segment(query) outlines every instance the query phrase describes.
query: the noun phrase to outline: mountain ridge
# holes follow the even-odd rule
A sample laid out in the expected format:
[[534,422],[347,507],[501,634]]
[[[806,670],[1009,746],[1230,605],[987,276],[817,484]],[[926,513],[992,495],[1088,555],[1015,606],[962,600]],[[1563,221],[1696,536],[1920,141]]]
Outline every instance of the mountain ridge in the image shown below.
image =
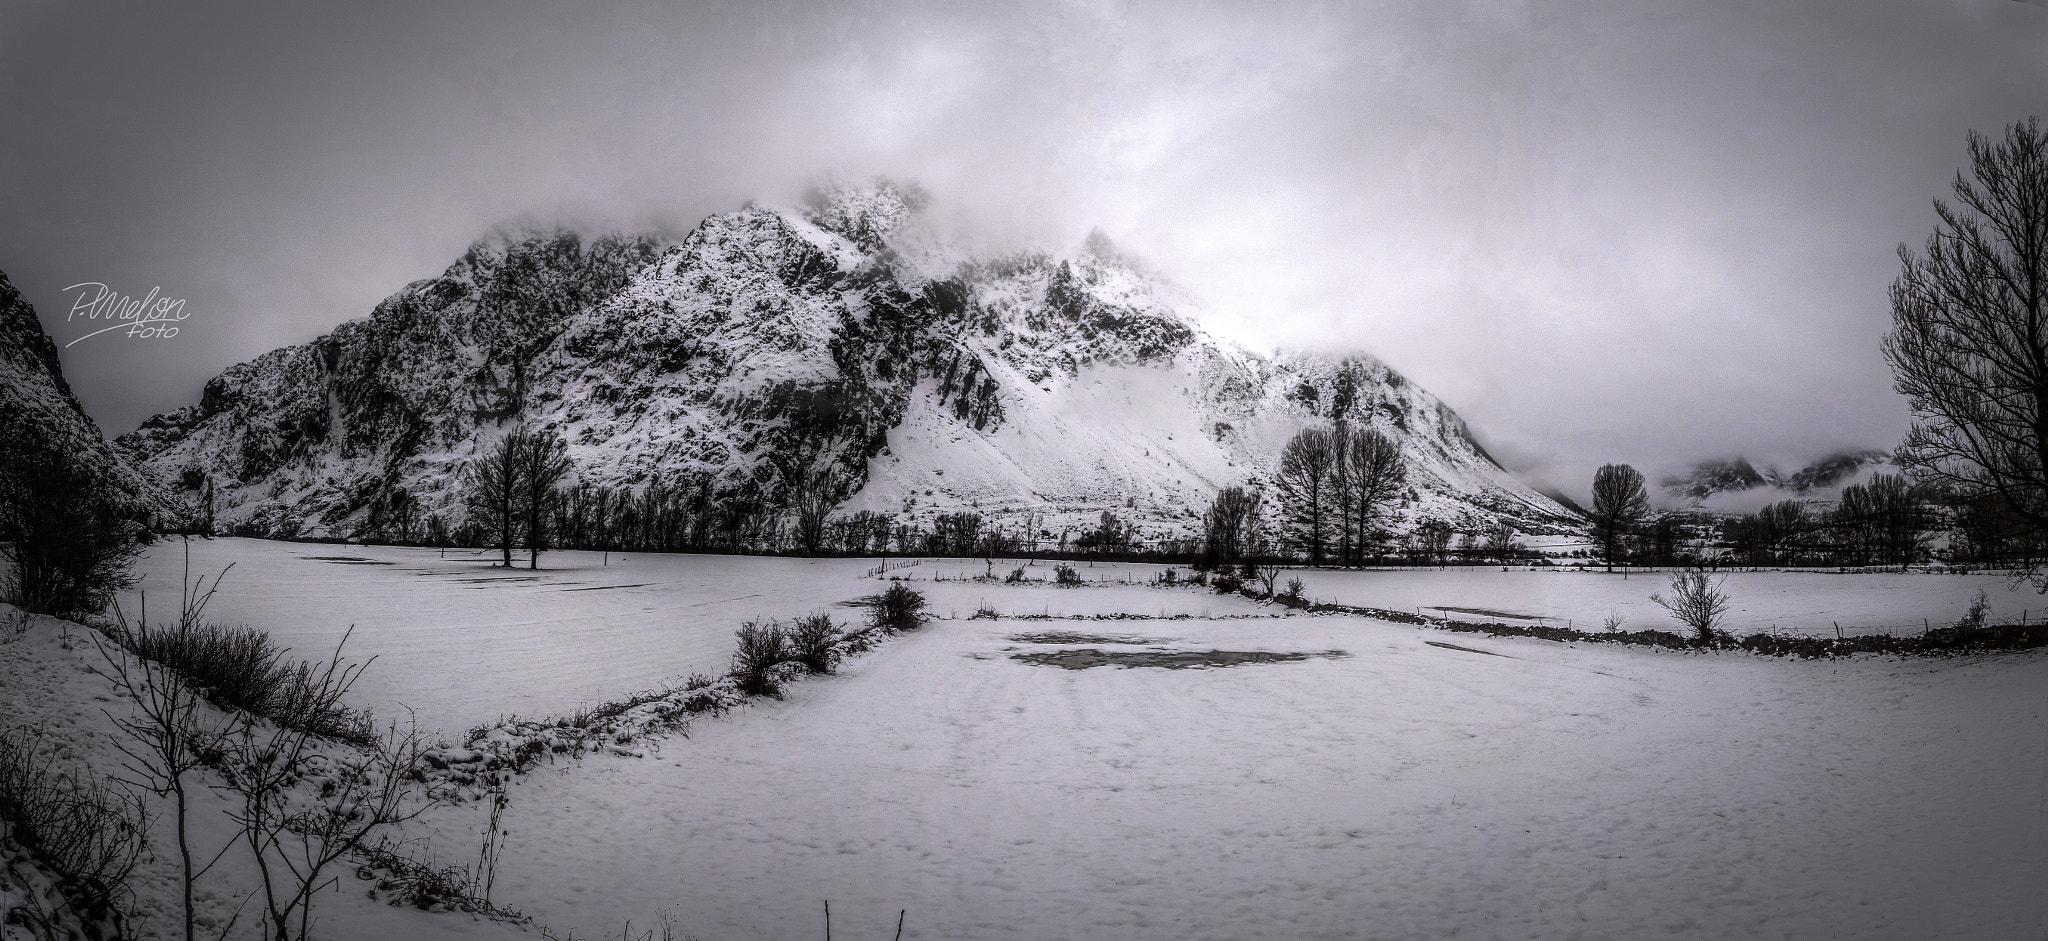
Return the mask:
[[1343,420],[1396,435],[1416,472],[1405,515],[1507,516],[1529,531],[1570,528],[1576,519],[1486,457],[1457,414],[1370,355],[1256,354],[1208,336],[1177,291],[1093,233],[1078,249],[968,257],[907,224],[929,199],[920,190],[883,181],[865,187],[827,186],[799,208],[750,206],[709,217],[683,237],[527,233],[482,239],[438,277],[414,282],[325,336],[230,367],[208,383],[198,403],[148,419],[119,443],[165,482],[217,477],[224,524],[259,535],[344,536],[370,532],[395,501],[445,515],[457,513],[456,470],[479,446],[515,423],[562,433],[588,484],[686,493],[693,511],[732,532],[768,526],[805,489],[824,488],[845,513],[867,510],[920,521],[960,509],[1034,517],[1069,528],[1106,510],[1129,516],[1153,539],[1187,534],[1210,493],[1231,483],[1265,483],[1283,440],[1308,422]]
[[1813,461],[1788,475],[1769,465],[1759,469],[1744,457],[1703,460],[1685,471],[1667,476],[1659,482],[1667,495],[1696,502],[1706,500],[1721,494],[1737,494],[1767,488],[1793,496],[1802,496],[1831,488],[1861,474],[1869,466],[1891,464],[1892,456],[1888,450],[1866,449],[1839,449]]

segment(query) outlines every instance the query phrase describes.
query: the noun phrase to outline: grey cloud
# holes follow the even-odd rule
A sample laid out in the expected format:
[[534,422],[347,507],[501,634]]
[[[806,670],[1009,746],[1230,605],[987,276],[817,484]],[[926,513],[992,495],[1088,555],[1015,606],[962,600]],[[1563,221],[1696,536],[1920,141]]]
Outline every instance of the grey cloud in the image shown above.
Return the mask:
[[1656,474],[1705,455],[1797,455],[1894,441],[1906,419],[1877,351],[1895,245],[1924,238],[1936,197],[1961,160],[1963,134],[2048,110],[2048,11],[2007,0],[1775,3],[1597,3],[656,5],[362,4],[324,10],[273,5],[44,4],[0,15],[0,261],[64,340],[62,286],[86,279],[188,299],[189,334],[164,344],[87,342],[65,352],[80,397],[111,433],[188,400],[217,369],[361,315],[404,281],[433,274],[490,227],[521,218],[679,230],[751,198],[792,199],[823,172],[916,178],[945,222],[990,240],[1076,241],[1096,227],[1211,302],[1214,329],[1255,346],[1335,346],[1370,350],[1450,401],[1504,459],[1576,492],[1600,462],[1626,459]]

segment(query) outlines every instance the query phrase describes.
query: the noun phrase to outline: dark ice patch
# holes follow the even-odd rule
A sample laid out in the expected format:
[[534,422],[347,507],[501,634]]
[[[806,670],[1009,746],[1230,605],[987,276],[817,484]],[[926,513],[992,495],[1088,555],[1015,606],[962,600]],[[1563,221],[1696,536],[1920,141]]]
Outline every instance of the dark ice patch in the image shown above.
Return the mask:
[[1140,645],[1164,643],[1171,639],[1155,639],[1123,635],[1104,635],[1062,631],[1011,635],[1008,640],[1020,643],[1063,645],[1088,644],[1117,644]]
[[1071,670],[1081,670],[1101,666],[1116,666],[1128,668],[1149,667],[1168,669],[1227,667],[1243,664],[1305,661],[1311,657],[1334,658],[1348,656],[1345,652],[1336,650],[1317,652],[1226,651],[1222,650],[1192,651],[1154,650],[1132,651],[1108,651],[1092,649],[1079,649],[1012,654],[1012,658],[1040,665],[1053,666]]
[[1508,656],[1490,651],[1481,650],[1427,639],[1424,643],[1431,646],[1463,652],[1503,657]]

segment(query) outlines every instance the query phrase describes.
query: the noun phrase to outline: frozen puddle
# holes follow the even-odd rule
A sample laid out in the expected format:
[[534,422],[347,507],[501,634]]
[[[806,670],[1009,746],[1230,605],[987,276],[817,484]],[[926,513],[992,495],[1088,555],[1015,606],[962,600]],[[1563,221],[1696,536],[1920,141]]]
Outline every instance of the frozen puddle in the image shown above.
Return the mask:
[[321,561],[339,564],[360,565],[392,565],[392,562],[345,556],[306,556],[305,559],[312,561]]
[[1100,666],[1141,667],[1176,669],[1226,667],[1249,663],[1295,662],[1317,657],[1333,659],[1348,656],[1344,651],[1298,652],[1235,651],[1220,650],[1194,651],[1155,650],[1109,651],[1083,648],[1077,649],[1013,654],[1013,659],[1071,670],[1082,670]]
[[1012,635],[1009,640],[1020,643],[1058,645],[1104,644],[1153,645],[1172,642],[1173,638],[1147,638],[1124,635],[1103,635],[1058,631]]

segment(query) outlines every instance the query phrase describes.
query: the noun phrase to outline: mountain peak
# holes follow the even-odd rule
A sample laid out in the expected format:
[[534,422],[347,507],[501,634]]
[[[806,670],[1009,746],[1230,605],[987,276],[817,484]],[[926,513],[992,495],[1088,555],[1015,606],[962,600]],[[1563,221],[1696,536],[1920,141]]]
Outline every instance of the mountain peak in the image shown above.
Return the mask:
[[983,259],[945,246],[903,252],[904,223],[928,201],[921,189],[882,178],[864,186],[822,185],[802,209],[754,207],[709,217],[681,240],[592,238],[569,232],[500,233],[479,243],[446,277],[416,283],[328,336],[233,367],[210,384],[201,405],[158,418],[122,440],[167,481],[212,477],[222,488],[224,525],[264,536],[417,535],[431,516],[452,529],[461,523],[460,469],[482,440],[513,421],[563,436],[585,485],[640,497],[688,495],[692,545],[741,548],[769,538],[799,493],[825,479],[841,515],[867,511],[913,522],[969,511],[1055,533],[1113,510],[1156,538],[1179,538],[1200,521],[1196,510],[1222,486],[1266,481],[1287,438],[1307,424],[1343,421],[1384,430],[1413,462],[1401,518],[1508,518],[1528,532],[1571,527],[1570,514],[1499,469],[1447,407],[1368,356],[1264,358],[1206,336],[1170,284],[1143,271],[1098,232],[1076,253],[1029,252]]
[[806,197],[802,210],[804,217],[819,228],[842,236],[868,250],[879,248],[884,238],[906,220],[929,204],[929,195],[914,182],[898,182],[886,177],[877,177],[864,185],[837,180],[829,180],[814,187]]
[[1702,501],[1722,493],[1735,494],[1765,488],[1800,496],[1827,489],[1852,479],[1869,466],[1886,464],[1891,461],[1891,453],[1878,449],[1846,449],[1831,453],[1810,463],[1793,473],[1785,474],[1770,465],[1760,469],[1743,457],[1702,461],[1686,471],[1666,477],[1660,482],[1666,493],[1674,497]]

